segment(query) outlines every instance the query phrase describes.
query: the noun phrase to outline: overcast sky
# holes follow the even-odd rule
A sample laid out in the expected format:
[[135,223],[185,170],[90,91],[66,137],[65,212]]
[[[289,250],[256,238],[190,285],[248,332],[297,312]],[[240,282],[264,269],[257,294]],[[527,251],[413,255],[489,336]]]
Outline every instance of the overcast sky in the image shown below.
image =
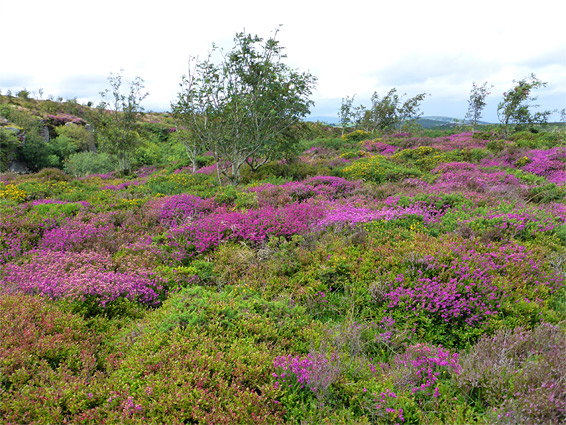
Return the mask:
[[538,102],[543,110],[566,109],[566,38],[564,13],[558,0],[478,0],[463,2],[436,0],[366,0],[330,1],[288,0],[275,2],[246,0],[160,1],[62,1],[0,0],[0,10],[3,47],[0,62],[0,91],[25,89],[37,93],[42,87],[45,99],[48,95],[98,103],[101,99],[98,93],[108,87],[107,76],[123,69],[124,78],[142,77],[150,94],[143,104],[147,110],[162,111],[168,109],[177,92],[181,76],[186,72],[189,55],[205,57],[213,43],[230,50],[234,35],[241,30],[267,38],[282,24],[278,37],[288,56],[286,60],[289,65],[302,71],[309,71],[318,78],[312,115],[336,117],[342,98],[356,94],[356,99],[367,106],[374,90],[383,96],[392,87],[411,96],[424,92],[431,94],[420,108],[425,115],[441,115],[463,118],[472,84],[487,81],[494,86],[484,113],[485,120],[497,123],[496,108],[503,92],[512,87],[513,82],[534,73],[549,86],[538,91]]

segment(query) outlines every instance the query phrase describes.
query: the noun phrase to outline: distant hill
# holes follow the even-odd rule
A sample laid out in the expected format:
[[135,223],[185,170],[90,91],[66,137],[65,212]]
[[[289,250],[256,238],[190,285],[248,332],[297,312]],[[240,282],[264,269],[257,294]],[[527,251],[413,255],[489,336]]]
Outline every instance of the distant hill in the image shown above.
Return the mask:
[[305,118],[305,121],[310,122],[318,122],[316,121],[323,122],[329,124],[335,125],[339,123],[339,119],[338,117],[326,116],[309,116]]
[[[418,121],[423,128],[450,127],[462,121],[452,117],[440,116],[423,116]],[[306,118],[306,121],[314,122],[318,121],[333,125],[339,124],[339,121],[338,117],[328,116],[310,116]],[[490,124],[487,122],[479,121],[480,124]]]

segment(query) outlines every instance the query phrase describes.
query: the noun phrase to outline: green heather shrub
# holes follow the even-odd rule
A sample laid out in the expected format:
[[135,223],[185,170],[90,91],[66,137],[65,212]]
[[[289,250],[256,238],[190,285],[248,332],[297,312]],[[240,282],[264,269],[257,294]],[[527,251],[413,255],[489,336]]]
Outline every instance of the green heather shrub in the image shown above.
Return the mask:
[[68,182],[72,180],[72,177],[68,175],[59,169],[55,168],[44,168],[35,175],[39,180],[44,181],[63,182]]
[[83,152],[78,152],[70,155],[65,163],[64,168],[67,172],[77,177],[85,176],[91,174],[104,174],[116,170],[116,165],[109,155],[105,153]]
[[193,286],[182,289],[168,300],[161,309],[159,322],[155,322],[155,326],[162,331],[170,331],[175,328],[183,328],[190,327],[199,329],[212,335],[220,333],[225,336],[232,335],[237,335],[242,338],[252,338],[256,343],[267,342],[279,342],[283,344],[282,348],[305,351],[310,341],[304,339],[312,320],[303,308],[284,298],[272,301],[263,300],[260,293],[250,287],[244,286],[225,286],[220,292],[213,288],[207,288],[200,286]]
[[511,145],[514,146],[514,143],[511,143],[501,139],[497,139],[499,140],[493,140],[489,141],[486,147],[488,150],[496,154],[501,152]]
[[408,178],[420,177],[422,173],[416,168],[410,168],[393,162],[389,159],[380,155],[360,159],[340,170],[341,176],[351,180],[359,180],[372,182],[376,183],[393,182],[399,181]]
[[520,147],[532,149],[549,149],[557,146],[560,141],[558,133],[549,132],[547,131],[534,133],[530,131],[522,131],[512,134],[509,138],[509,140],[513,141]]
[[527,194],[527,200],[537,203],[541,203],[558,202],[562,201],[566,196],[566,185],[558,186],[554,183],[550,183],[543,186],[536,186],[530,188]]
[[101,335],[97,335],[89,329],[86,322],[78,315],[63,312],[43,298],[21,295],[9,295],[5,294],[0,297],[0,421],[7,423],[26,423],[30,424],[53,423],[77,423],[82,416],[103,403],[101,399],[93,399],[92,394],[111,368],[111,364],[106,361]]
[[[468,162],[475,163],[479,163],[483,159],[490,156],[491,154],[490,150],[479,148],[474,148],[472,149],[465,149],[461,151],[461,156],[463,161]],[[447,161],[441,161],[444,162],[449,162]]]
[[145,195],[171,195],[183,193],[190,193],[204,198],[213,196],[218,188],[218,182],[215,175],[210,176],[203,174],[192,174],[184,172],[179,173],[165,174],[163,173],[155,174],[148,178],[144,184],[133,188],[132,190],[134,194],[139,190]]
[[218,188],[216,193],[214,199],[218,204],[231,205],[235,202],[239,195],[239,190],[232,186],[226,186]]
[[159,309],[153,312],[144,325],[133,325],[122,332],[122,349],[127,353],[123,362],[107,379],[105,413],[109,420],[143,424],[147,417],[158,423],[213,423],[224,424],[253,422],[269,424],[282,423],[283,411],[276,401],[278,392],[274,385],[272,364],[276,356],[285,354],[284,349],[305,351],[311,338],[311,320],[301,307],[292,304],[288,298],[270,302],[262,299],[255,291],[238,286],[227,287],[221,292],[195,286],[183,289],[174,295]]
[[104,406],[107,421],[111,423],[147,423],[149,417],[155,423],[179,424],[194,423],[207,423],[222,424],[247,423],[252,419],[254,423],[273,424],[283,423],[281,408],[274,400],[275,393],[270,372],[273,356],[277,354],[266,344],[258,344],[246,338],[234,339],[218,333],[204,333],[193,327],[177,328],[169,332],[157,332],[146,326],[134,326],[128,333],[124,333],[124,343],[127,354],[117,370],[112,373],[107,382]]
[[554,230],[554,231],[556,235],[562,243],[562,244],[566,246],[566,225],[562,224],[564,225],[557,226]]
[[360,130],[355,130],[355,131],[345,134],[341,137],[343,141],[350,142],[358,142],[363,140],[367,140],[372,138],[372,133],[366,131]]
[[530,186],[541,186],[546,184],[546,180],[545,178],[532,173],[527,172],[523,171],[525,170],[510,168],[505,169],[506,174],[513,175],[519,179],[523,183]]
[[67,203],[59,204],[53,203],[51,204],[43,204],[35,205],[33,208],[37,213],[43,216],[65,216],[69,217],[73,216],[82,208],[83,208],[81,204],[75,203]]

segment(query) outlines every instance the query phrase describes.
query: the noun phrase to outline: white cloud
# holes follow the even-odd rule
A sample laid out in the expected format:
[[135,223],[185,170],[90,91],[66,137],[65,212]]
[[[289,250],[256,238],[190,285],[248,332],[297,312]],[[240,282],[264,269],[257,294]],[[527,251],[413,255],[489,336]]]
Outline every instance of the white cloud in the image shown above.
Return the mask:
[[[563,16],[556,11],[555,0],[539,0],[536,4],[522,0],[479,0],[461,3],[446,0],[385,2],[352,1],[334,4],[328,2],[291,0],[281,3],[268,3],[256,0],[196,2],[165,0],[159,2],[102,0],[95,2],[20,0],[2,4],[3,34],[10,34],[0,69],[0,90],[43,89],[45,93],[57,96],[88,98],[96,102],[110,72],[118,72],[122,67],[126,76],[143,78],[150,95],[145,102],[148,109],[167,109],[176,94],[181,75],[186,73],[189,55],[205,56],[214,42],[229,49],[234,33],[244,30],[268,38],[279,24],[284,24],[278,36],[288,55],[288,63],[293,67],[312,72],[320,80],[314,98],[324,111],[339,107],[340,98],[357,93],[360,99],[369,97],[374,90],[383,91],[396,87],[411,94],[422,92],[432,93],[435,113],[444,100],[449,115],[460,98],[460,105],[465,104],[472,81],[494,83],[494,96],[509,87],[514,79],[519,79],[533,72],[549,84],[549,109],[559,108],[562,96],[566,100],[566,40],[563,35]],[[541,91],[540,103],[546,107]]]

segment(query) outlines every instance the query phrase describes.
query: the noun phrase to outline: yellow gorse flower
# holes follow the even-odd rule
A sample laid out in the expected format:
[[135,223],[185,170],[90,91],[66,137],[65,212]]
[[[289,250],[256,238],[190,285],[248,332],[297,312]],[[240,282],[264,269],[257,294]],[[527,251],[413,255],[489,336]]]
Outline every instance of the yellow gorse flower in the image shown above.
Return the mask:
[[17,202],[22,202],[26,200],[27,196],[26,192],[25,192],[17,186],[13,184],[9,184],[2,187],[0,187],[0,198],[5,199],[11,200]]

